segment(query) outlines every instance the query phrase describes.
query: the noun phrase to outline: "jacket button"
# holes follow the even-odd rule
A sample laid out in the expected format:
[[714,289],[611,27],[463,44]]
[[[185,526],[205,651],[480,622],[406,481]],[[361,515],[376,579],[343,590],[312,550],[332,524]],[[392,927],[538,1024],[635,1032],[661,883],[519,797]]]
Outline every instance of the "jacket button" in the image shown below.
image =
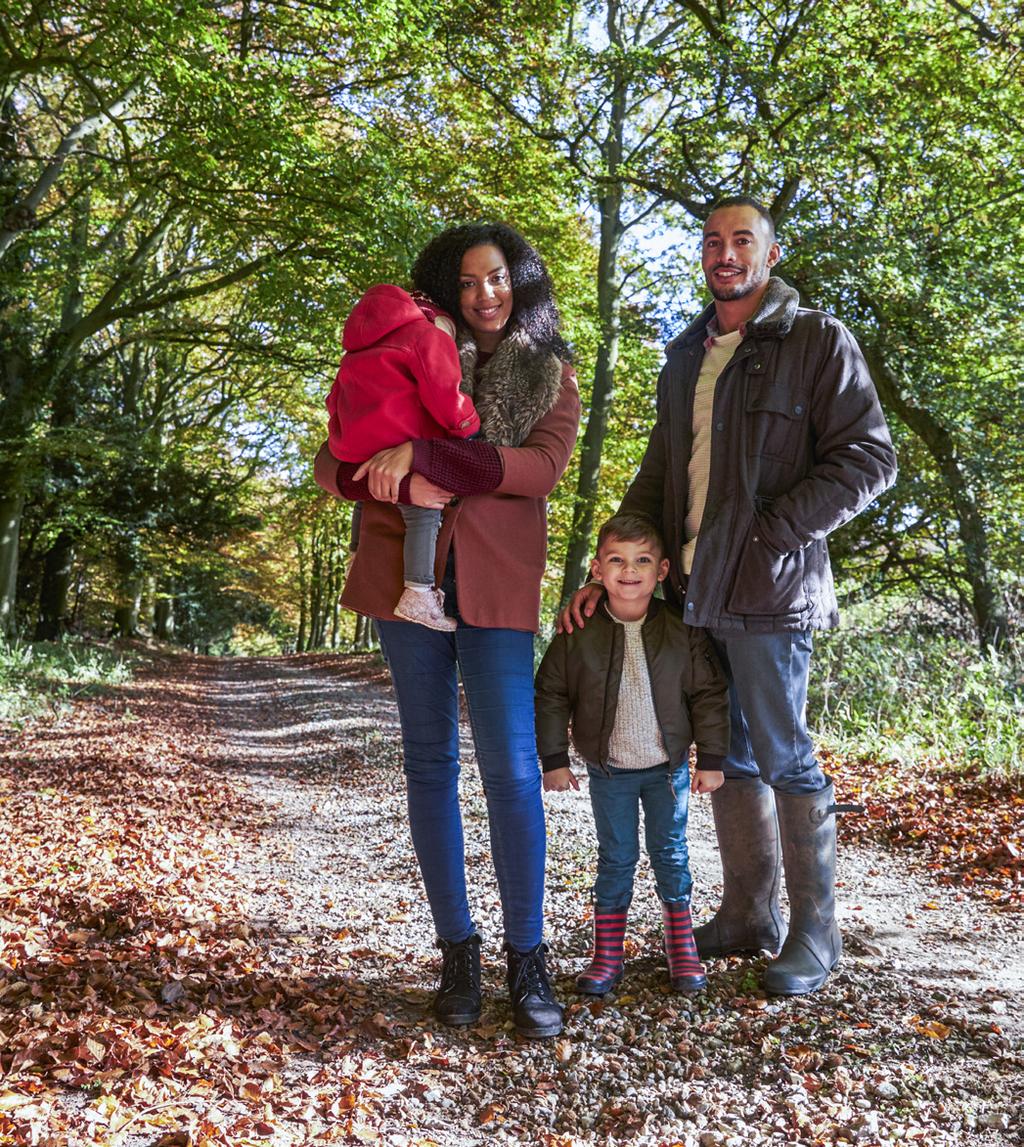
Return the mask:
[[760,536],[754,535],[752,540],[755,542],[759,542],[759,537]]
[[720,432],[724,431],[725,427],[724,421],[719,421],[716,425],[716,430]]
[[690,602],[687,602],[687,607],[686,607],[688,611],[693,611],[695,607],[694,608],[694,604],[691,600]]
[[752,370],[757,371],[761,370],[763,364],[759,361],[755,361],[752,365]]
[[802,415],[804,408],[802,404],[798,404],[794,406],[794,413],[797,415]]

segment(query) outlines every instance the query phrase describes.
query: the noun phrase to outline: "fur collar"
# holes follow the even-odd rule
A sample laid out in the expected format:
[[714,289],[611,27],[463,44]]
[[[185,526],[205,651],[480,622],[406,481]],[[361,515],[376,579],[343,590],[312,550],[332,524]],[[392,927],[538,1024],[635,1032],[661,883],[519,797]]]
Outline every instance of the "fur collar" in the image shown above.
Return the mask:
[[[746,336],[784,338],[791,330],[799,305],[799,293],[777,276],[771,276],[758,310],[746,325]],[[707,325],[716,314],[713,302],[702,313],[684,332],[668,344],[667,351],[696,341],[702,342],[707,336]]]
[[537,421],[553,408],[560,392],[563,365],[553,353],[537,348],[522,329],[514,329],[503,338],[497,349],[477,375],[477,346],[471,338],[461,342],[459,348],[462,370],[461,390],[471,396],[480,418],[483,437],[492,444],[518,446],[528,435]]

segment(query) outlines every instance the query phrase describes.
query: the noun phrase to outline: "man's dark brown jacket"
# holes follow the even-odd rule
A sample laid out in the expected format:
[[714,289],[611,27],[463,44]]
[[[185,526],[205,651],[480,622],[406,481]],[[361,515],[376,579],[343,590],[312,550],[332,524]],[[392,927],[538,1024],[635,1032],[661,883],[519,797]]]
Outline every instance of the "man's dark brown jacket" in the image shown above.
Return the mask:
[[[603,601],[584,628],[554,636],[536,675],[536,725],[538,749],[544,772],[569,765],[569,733],[578,754],[590,764],[607,768],[609,740],[614,727],[625,645],[624,628],[607,614]],[[691,744],[697,743],[697,768],[719,770],[729,745],[729,709],[726,681],[707,635],[684,623],[678,611],[660,600],[652,600],[641,632],[656,716],[667,750],[669,764],[674,767],[687,760]]]
[[716,386],[712,419],[712,448],[708,492],[691,574],[684,580],[680,559],[686,511],[694,395],[713,305],[667,348],[667,361],[658,382],[658,416],[640,469],[619,510],[645,512],[664,524],[671,568],[665,595],[680,605],[689,624],[723,630],[761,632],[829,628],[839,622],[826,536],[858,513],[896,479],[896,459],[884,417],[863,356],[850,332],[831,315],[799,307],[797,291],[773,277],[761,304]]

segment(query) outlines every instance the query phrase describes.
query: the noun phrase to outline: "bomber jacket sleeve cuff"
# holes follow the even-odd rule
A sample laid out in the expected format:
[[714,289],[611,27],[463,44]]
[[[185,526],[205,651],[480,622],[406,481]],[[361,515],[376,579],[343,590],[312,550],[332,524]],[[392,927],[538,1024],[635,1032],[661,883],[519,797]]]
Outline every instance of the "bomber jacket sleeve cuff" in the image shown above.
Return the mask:
[[696,769],[704,771],[722,771],[725,757],[698,749],[697,754]]
[[566,768],[570,767],[570,760],[568,751],[562,751],[542,757],[542,772],[546,773],[560,768]]

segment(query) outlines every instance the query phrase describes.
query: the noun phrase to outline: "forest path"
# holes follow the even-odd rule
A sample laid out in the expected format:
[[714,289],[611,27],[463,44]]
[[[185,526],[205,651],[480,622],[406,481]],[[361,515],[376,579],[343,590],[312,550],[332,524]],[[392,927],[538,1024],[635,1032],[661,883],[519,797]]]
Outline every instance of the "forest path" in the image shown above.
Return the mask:
[[[580,793],[547,795],[549,853],[546,916],[552,968],[570,1015],[560,1051],[509,1043],[515,1062],[533,1064],[547,1088],[537,1093],[532,1073],[508,1096],[502,1067],[492,1091],[483,1072],[471,1087],[435,1088],[440,1105],[422,1104],[432,1136],[460,1121],[492,1135],[500,1119],[521,1127],[530,1111],[560,1134],[641,1130],[647,1114],[652,1143],[689,1131],[702,1145],[728,1141],[737,1131],[727,1114],[743,1109],[743,1144],[752,1142],[750,1095],[771,1107],[785,1090],[831,1067],[840,1083],[829,1127],[860,1143],[903,1135],[937,1142],[1005,1142],[1020,1129],[1021,1091],[1011,1103],[997,1063],[1005,1040],[1019,1049],[1024,1029],[1024,921],[953,888],[937,886],[920,863],[884,848],[839,846],[839,918],[847,943],[842,968],[816,998],[765,1001],[752,986],[751,963],[737,960],[712,965],[709,997],[694,1007],[666,994],[659,950],[659,917],[651,874],[644,859],[630,922],[633,954],[625,986],[605,1004],[587,1004],[573,992],[572,977],[585,960],[589,933],[584,914],[595,855],[586,786]],[[303,664],[281,660],[226,662],[216,687],[225,718],[218,731],[251,795],[272,810],[273,829],[245,877],[264,890],[253,897],[256,910],[281,933],[344,934],[354,971],[389,1024],[397,1019],[415,1040],[428,1031],[435,1043],[472,1061],[475,1046],[494,1049],[511,1038],[501,982],[499,906],[489,857],[484,803],[467,728],[463,727],[463,802],[473,911],[483,934],[487,1000],[482,1024],[467,1035],[436,1028],[426,1011],[437,957],[407,834],[397,717],[387,676],[362,657]],[[691,804],[690,843],[697,920],[713,910],[720,890],[717,850],[708,800]],[[673,1124],[680,1095],[662,1101],[682,1062],[715,1082],[683,1088],[701,1095],[695,1126]],[[646,1043],[661,1022],[671,1040]],[[885,1129],[885,1107],[906,1112]],[[726,1117],[714,1118],[718,1091]]]
[[[77,704],[70,713],[13,734],[0,754],[0,1142],[38,1147],[233,1147],[365,1142],[407,1147],[500,1143],[717,1147],[851,1143],[866,1147],[997,1147],[1024,1142],[1023,919],[950,887],[937,887],[918,861],[904,854],[840,843],[840,919],[847,942],[843,962],[822,990],[809,998],[767,999],[757,988],[761,960],[712,962],[707,992],[693,999],[669,993],[660,948],[660,919],[650,871],[643,861],[630,920],[627,977],[618,992],[597,1002],[575,994],[572,980],[588,953],[587,899],[595,853],[586,793],[549,795],[546,922],[556,989],[567,1010],[563,1037],[531,1043],[515,1037],[504,992],[499,909],[490,860],[483,795],[464,729],[463,803],[472,907],[483,938],[485,1013],[474,1028],[446,1030],[429,1015],[438,957],[408,838],[397,718],[386,672],[372,657],[314,655],[236,660],[158,655],[134,682]],[[708,801],[694,799],[690,823],[697,920],[714,908],[718,867]]]

